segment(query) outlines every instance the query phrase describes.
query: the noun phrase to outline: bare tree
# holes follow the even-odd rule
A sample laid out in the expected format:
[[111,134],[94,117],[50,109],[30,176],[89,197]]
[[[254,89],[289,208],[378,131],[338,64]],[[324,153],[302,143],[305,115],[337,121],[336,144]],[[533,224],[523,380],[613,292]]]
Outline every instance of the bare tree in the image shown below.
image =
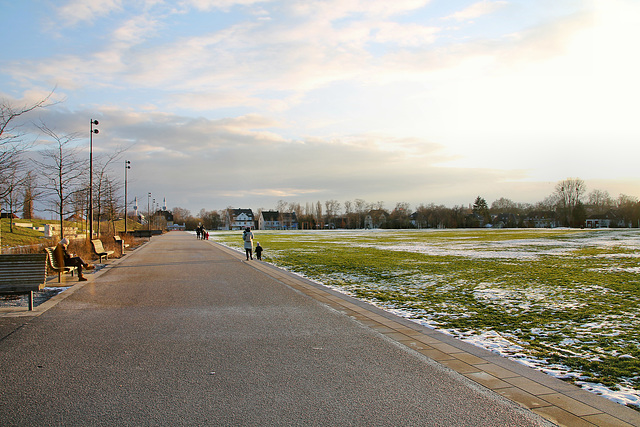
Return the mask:
[[618,210],[620,214],[626,223],[630,225],[635,225],[640,228],[640,202],[637,197],[621,194],[620,194],[617,200],[617,204]]
[[575,208],[582,203],[581,199],[586,190],[586,186],[583,180],[576,178],[569,178],[560,182],[556,185],[555,192],[559,203],[558,208],[561,212],[564,219],[565,225],[573,225],[574,220],[573,216]]
[[[36,109],[52,105],[49,101],[53,91],[47,96],[38,102],[21,106],[16,106],[4,99],[0,101],[0,209],[2,199],[14,192],[17,187],[21,184],[19,177],[24,177],[25,160],[23,154],[26,149],[30,146],[30,142],[25,141],[25,135],[20,128],[18,121],[20,117]],[[2,236],[0,230],[0,254],[1,252],[1,240]]]
[[[102,208],[102,214],[112,227],[113,234],[116,235],[115,222],[118,217],[118,213],[120,212],[120,200],[118,196],[120,188],[117,182],[112,179],[108,176],[104,176],[104,182],[101,186],[102,189],[101,194],[101,201],[100,205]],[[100,232],[100,228],[98,226],[98,233]],[[107,233],[109,233],[109,226],[107,229]]]
[[363,228],[364,226],[363,222],[366,214],[366,211],[371,209],[366,202],[362,199],[355,199],[354,204],[355,208],[355,212],[357,216],[357,221],[356,228]]
[[599,190],[595,189],[590,192],[587,197],[587,202],[589,206],[595,214],[603,214],[607,212],[615,203],[607,191]]
[[23,193],[22,202],[23,206],[22,211],[22,219],[32,219],[34,216],[34,199],[38,196],[37,185],[37,180],[33,171],[27,171],[25,178],[23,182]]
[[411,226],[410,215],[411,215],[410,208],[410,204],[406,202],[398,202],[393,210],[390,215],[390,222],[389,226],[395,228],[408,228]]
[[340,209],[340,203],[336,200],[333,199],[325,201],[326,223],[328,224],[333,223],[333,222],[335,218],[338,214]]
[[353,215],[353,203],[348,200],[344,202],[345,214],[347,222],[346,226],[347,228],[351,228],[351,224]]
[[3,196],[2,201],[8,208],[10,233],[13,233],[13,222],[12,217],[18,204],[23,180],[23,177],[19,176],[20,170],[15,166],[5,174]]
[[0,101],[0,195],[2,194],[5,175],[15,169],[17,164],[24,165],[24,161],[22,157],[23,152],[30,146],[30,142],[25,141],[25,135],[20,126],[17,122],[20,117],[34,110],[51,105],[49,100],[53,92],[37,103],[17,107],[5,100]]
[[495,214],[508,213],[515,213],[518,209],[517,204],[511,200],[503,197],[497,200],[492,203],[490,208],[490,212]]
[[69,145],[78,137],[74,134],[65,135],[61,136],[44,124],[40,124],[39,128],[53,143],[53,147],[44,149],[41,153],[44,160],[34,160],[43,177],[43,190],[47,196],[51,198],[52,206],[46,210],[55,213],[59,217],[61,232],[61,237],[64,237],[64,217],[74,211],[70,206],[75,194],[84,189],[83,182],[88,161],[78,159],[77,155],[78,149]]
[[[122,154],[127,149],[119,148],[113,154],[106,156],[94,157],[94,171],[97,171],[97,179],[93,180],[94,186],[93,192],[95,209],[94,216],[97,214],[97,233],[100,235],[101,218],[105,215],[103,202],[108,199],[108,204],[107,208],[117,205],[119,199],[116,193],[106,186],[113,186],[120,187],[113,178],[109,177],[109,168],[112,164],[120,159]],[[109,191],[109,197],[105,198],[105,192]],[[108,218],[111,213],[106,213]]]
[[320,201],[317,201],[316,205],[315,206],[315,212],[316,222],[317,226],[320,225],[320,229],[324,228],[323,220],[322,215],[322,205]]

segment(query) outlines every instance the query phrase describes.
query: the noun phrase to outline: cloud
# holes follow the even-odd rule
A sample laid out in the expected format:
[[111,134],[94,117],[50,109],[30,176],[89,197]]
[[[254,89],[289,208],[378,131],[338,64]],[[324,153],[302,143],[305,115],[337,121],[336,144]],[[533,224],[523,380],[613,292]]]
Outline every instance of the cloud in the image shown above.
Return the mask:
[[400,46],[423,47],[434,43],[441,28],[433,27],[428,27],[417,24],[403,24],[391,22],[383,22],[378,25],[373,39],[378,43],[393,43]]
[[122,0],[70,0],[57,9],[57,14],[64,24],[68,26],[73,26],[81,22],[93,21],[114,11],[118,11],[122,10]]
[[392,2],[385,0],[329,0],[314,2],[310,1],[304,2],[294,2],[291,6],[291,11],[297,16],[303,16],[312,17],[317,20],[329,22],[359,15],[378,18],[383,17],[389,17],[417,10],[422,8],[429,4],[432,0],[397,0]]
[[458,21],[469,21],[492,13],[509,4],[507,1],[496,1],[484,0],[473,4],[464,9],[443,18],[445,20],[452,19]]
[[189,6],[201,11],[208,11],[216,9],[227,11],[235,6],[252,6],[261,3],[267,3],[274,0],[184,0],[180,3],[184,6]]
[[113,43],[121,43],[128,47],[129,46],[138,44],[155,34],[159,24],[157,20],[145,15],[140,15],[126,21],[119,27],[114,30],[112,36]]
[[[131,162],[132,168],[129,172],[131,194],[143,195],[150,190],[156,195],[166,195],[171,202],[190,208],[194,206],[221,208],[242,202],[242,197],[256,197],[266,204],[282,198],[303,201],[307,198],[334,198],[345,190],[354,197],[366,197],[372,190],[375,194],[392,193],[399,182],[412,182],[411,189],[423,186],[418,182],[430,175],[430,165],[442,158],[440,146],[420,139],[395,137],[377,134],[352,135],[344,138],[328,138],[311,137],[300,140],[286,139],[273,130],[281,126],[279,122],[265,116],[249,115],[215,120],[180,116],[163,113],[149,113],[129,112],[117,109],[106,109],[94,117],[100,120],[100,133],[94,139],[95,155],[104,155],[135,141],[123,155]],[[85,133],[89,132],[74,118],[91,116],[89,111],[70,112],[63,109],[48,110],[43,119]],[[196,195],[208,192],[212,195],[206,200],[194,200]],[[122,171],[115,170],[116,177]]]

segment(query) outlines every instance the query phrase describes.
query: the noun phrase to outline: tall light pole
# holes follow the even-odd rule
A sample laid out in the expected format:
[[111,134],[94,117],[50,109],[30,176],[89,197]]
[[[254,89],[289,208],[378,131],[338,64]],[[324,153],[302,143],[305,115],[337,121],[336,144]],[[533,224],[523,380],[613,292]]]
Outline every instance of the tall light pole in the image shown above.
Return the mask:
[[151,192],[148,192],[148,219],[147,217],[148,226],[149,240],[151,237],[151,222],[150,224],[151,217],[150,208]]
[[92,149],[93,143],[92,144],[93,137],[93,133],[98,134],[100,130],[92,128],[94,125],[98,125],[100,123],[96,120],[91,119],[90,125],[91,123],[90,140],[90,157],[89,188],[89,218],[89,239],[93,239],[93,182],[92,178],[93,174],[92,171],[93,167],[93,153]]
[[125,236],[127,233],[127,219],[128,213],[127,208],[128,210],[127,195],[127,171],[131,168],[130,163],[131,162],[127,160],[126,159],[124,163],[125,169],[125,179],[124,184],[125,182],[124,203],[124,230]]

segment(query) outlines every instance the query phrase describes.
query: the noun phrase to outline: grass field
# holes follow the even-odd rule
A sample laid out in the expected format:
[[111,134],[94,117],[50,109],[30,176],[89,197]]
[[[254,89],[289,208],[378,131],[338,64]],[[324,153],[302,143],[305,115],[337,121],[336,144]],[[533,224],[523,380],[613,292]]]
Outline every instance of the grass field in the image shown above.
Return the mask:
[[[560,229],[482,230],[327,231],[313,232],[255,231],[256,239],[265,248],[264,257],[268,261],[420,323],[474,343],[629,406],[640,408],[640,230],[582,230]],[[210,238],[235,248],[242,248],[241,232],[213,232]]]

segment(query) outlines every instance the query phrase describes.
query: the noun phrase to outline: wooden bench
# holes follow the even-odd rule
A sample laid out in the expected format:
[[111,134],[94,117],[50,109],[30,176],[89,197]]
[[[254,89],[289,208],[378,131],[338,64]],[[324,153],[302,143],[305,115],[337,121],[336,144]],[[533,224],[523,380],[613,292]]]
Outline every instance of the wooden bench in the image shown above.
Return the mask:
[[130,246],[129,245],[124,243],[124,240],[118,235],[114,235],[113,237],[116,244],[120,250],[120,254],[123,255],[126,247]]
[[33,311],[33,291],[37,291],[43,289],[46,283],[46,254],[5,254],[0,256],[0,293],[5,294],[28,294],[29,298],[29,310]]
[[102,262],[102,258],[104,257],[108,260],[108,256],[113,254],[115,252],[113,251],[109,251],[105,250],[102,243],[100,239],[94,239],[92,240],[91,241],[92,247],[94,254],[98,256],[100,258],[100,262]]
[[46,252],[49,266],[52,270],[58,273],[58,284],[61,280],[61,274],[65,272],[70,272],[73,277],[73,272],[78,270],[76,266],[65,266],[64,261],[64,256],[62,251],[56,251],[56,247],[47,247],[43,250]]

